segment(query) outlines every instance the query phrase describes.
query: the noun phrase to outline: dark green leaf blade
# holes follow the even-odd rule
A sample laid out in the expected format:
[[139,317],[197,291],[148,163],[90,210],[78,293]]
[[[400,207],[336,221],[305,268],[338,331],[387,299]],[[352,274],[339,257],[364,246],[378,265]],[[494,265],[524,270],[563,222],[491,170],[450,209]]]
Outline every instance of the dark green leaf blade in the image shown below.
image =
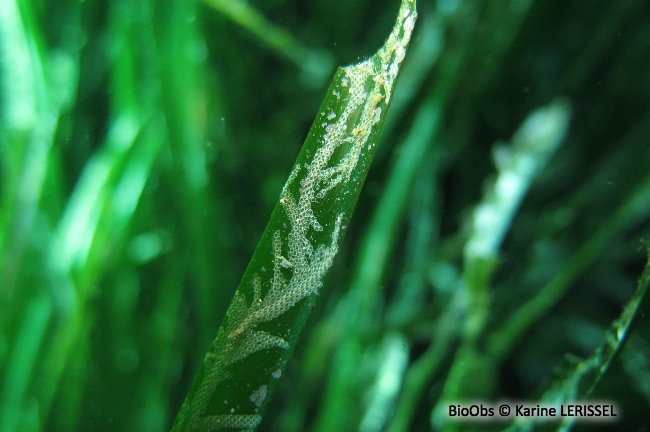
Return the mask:
[[[600,381],[607,372],[612,362],[621,351],[640,317],[644,315],[650,307],[650,298],[648,294],[648,287],[650,283],[650,257],[640,278],[636,292],[619,317],[608,329],[602,342],[591,356],[583,360],[572,356],[567,356],[558,377],[544,390],[540,399],[540,405],[557,407],[561,404],[578,402],[590,396]],[[535,421],[537,419],[520,418],[521,422],[516,422],[506,430],[510,432],[519,431],[530,431],[541,425]],[[570,430],[578,417],[565,417],[557,428],[558,431]]]
[[173,431],[237,429],[255,429],[261,421],[263,413],[284,369],[325,277],[338,250],[364,181],[381,132],[396,80],[416,19],[415,0],[403,0],[393,30],[383,47],[370,59],[354,65],[338,69],[263,235],[232,301],[225,318],[175,422]]

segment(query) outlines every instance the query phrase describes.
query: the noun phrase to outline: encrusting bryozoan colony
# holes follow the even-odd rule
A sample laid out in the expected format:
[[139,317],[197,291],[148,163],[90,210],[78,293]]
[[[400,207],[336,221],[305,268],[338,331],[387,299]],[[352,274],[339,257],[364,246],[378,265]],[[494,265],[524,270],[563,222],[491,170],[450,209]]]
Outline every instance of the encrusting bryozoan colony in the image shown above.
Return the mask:
[[[343,107],[343,111],[336,115],[329,107],[320,113],[314,125],[320,125],[323,133],[320,145],[309,162],[294,167],[282,191],[279,202],[288,222],[287,231],[275,230],[272,237],[273,275],[264,279],[257,273],[242,282],[252,288],[252,299],[248,300],[242,290],[238,289],[210,351],[204,362],[202,379],[194,393],[185,401],[173,430],[188,430],[251,429],[258,426],[262,418],[259,412],[267,396],[267,386],[263,385],[251,390],[250,407],[231,407],[228,414],[211,415],[207,407],[219,383],[235,379],[229,367],[254,353],[264,350],[286,350],[290,346],[284,337],[259,329],[259,325],[276,319],[306,297],[317,293],[337,253],[344,216],[341,212],[330,223],[320,222],[313,205],[322,202],[338,186],[354,181],[353,172],[368,145],[370,135],[387,108],[396,77],[415,23],[415,0],[403,0],[396,25],[385,44],[375,56],[363,62],[342,69],[344,76],[332,86],[330,99]],[[309,238],[311,230],[326,233],[327,242],[318,245]],[[282,364],[271,375],[276,379],[280,377]]]

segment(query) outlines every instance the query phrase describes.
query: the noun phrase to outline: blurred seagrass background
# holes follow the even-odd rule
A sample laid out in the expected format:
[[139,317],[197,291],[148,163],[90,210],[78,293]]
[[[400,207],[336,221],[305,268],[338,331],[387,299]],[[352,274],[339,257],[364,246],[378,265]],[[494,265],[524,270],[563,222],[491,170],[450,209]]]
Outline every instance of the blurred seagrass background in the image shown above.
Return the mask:
[[[391,30],[398,0],[208,0],[204,2],[132,0],[1,0],[0,5],[0,431],[168,431],[258,241],[337,65],[349,64],[374,53]],[[375,160],[341,251],[260,429],[266,431],[398,431],[500,429],[506,424],[450,424],[442,415],[446,401],[536,400],[550,386],[571,387],[571,364],[583,371],[600,345],[618,348],[628,332],[605,332],[632,298],[645,265],[650,229],[650,1],[598,2],[574,0],[420,0],[418,21]],[[628,341],[609,365],[574,388],[599,382],[589,399],[612,401],[624,414],[611,429],[642,430],[650,407],[650,323],[642,309]]]

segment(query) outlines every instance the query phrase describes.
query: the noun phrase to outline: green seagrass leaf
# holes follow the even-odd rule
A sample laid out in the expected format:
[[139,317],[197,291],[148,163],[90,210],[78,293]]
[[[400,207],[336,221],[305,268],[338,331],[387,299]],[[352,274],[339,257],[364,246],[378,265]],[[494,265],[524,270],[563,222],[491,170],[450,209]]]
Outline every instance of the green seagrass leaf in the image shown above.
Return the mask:
[[[589,397],[608,370],[612,362],[621,351],[640,317],[650,309],[650,296],[648,296],[648,285],[650,285],[650,260],[639,280],[636,292],[619,317],[606,332],[602,342],[592,355],[584,360],[573,356],[567,356],[565,361],[559,369],[555,378],[542,392],[538,405],[546,407],[555,407],[560,414],[560,404],[568,404],[579,403]],[[521,418],[506,431],[531,431],[544,424],[536,423],[534,419]],[[556,429],[560,431],[570,430],[577,418],[573,417],[564,417]],[[612,408],[616,414],[616,405]],[[606,421],[608,417],[600,417]],[[548,430],[548,422],[544,427]],[[612,401],[603,401],[607,403]]]
[[264,411],[289,358],[326,275],[336,255],[363,184],[383,126],[396,81],[417,16],[415,0],[402,0],[395,26],[383,47],[372,57],[360,63],[337,69],[332,82],[255,252],[243,277],[211,348],[207,354],[173,427],[174,431],[207,431],[229,429],[252,430],[260,424]]

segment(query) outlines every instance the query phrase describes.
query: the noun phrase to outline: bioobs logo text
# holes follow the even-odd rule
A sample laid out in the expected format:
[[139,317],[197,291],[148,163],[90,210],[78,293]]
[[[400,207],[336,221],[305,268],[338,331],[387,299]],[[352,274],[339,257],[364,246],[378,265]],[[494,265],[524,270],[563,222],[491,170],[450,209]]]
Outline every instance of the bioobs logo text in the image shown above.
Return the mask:
[[474,418],[478,419],[488,417],[492,417],[495,415],[495,411],[493,407],[487,406],[481,403],[468,405],[452,404],[448,404],[448,417],[462,418],[469,419]]

